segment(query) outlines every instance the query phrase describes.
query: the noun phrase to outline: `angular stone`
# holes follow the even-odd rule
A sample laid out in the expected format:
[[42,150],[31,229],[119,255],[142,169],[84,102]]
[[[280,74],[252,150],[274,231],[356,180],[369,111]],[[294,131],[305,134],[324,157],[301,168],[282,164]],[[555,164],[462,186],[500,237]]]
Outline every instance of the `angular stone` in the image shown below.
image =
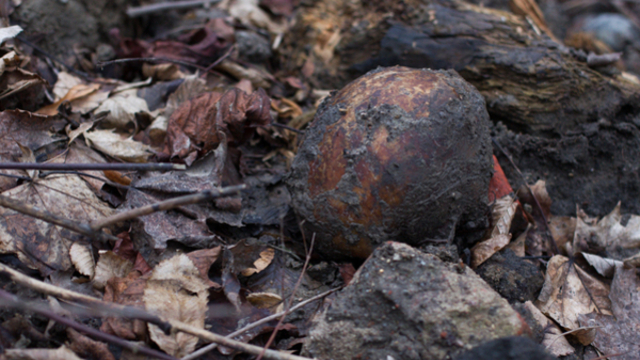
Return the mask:
[[316,358],[340,360],[361,359],[444,359],[472,348],[486,341],[508,336],[528,334],[530,330],[524,321],[506,301],[469,268],[463,265],[443,262],[435,256],[423,253],[403,243],[388,242],[377,249],[358,271],[350,285],[338,294],[332,304],[316,321],[305,346],[306,355]]

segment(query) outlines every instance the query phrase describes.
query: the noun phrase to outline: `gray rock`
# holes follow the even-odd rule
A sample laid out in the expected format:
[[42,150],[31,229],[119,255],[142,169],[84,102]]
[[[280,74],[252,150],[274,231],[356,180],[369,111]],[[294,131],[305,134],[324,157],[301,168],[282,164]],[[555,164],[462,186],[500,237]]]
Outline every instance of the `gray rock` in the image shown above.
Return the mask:
[[344,360],[356,358],[363,359],[444,359],[470,349],[486,341],[530,332],[529,327],[506,301],[469,268],[459,264],[445,263],[435,256],[423,253],[403,243],[389,242],[376,249],[358,271],[350,285],[337,295],[331,306],[316,320],[304,349],[305,355],[323,359]]

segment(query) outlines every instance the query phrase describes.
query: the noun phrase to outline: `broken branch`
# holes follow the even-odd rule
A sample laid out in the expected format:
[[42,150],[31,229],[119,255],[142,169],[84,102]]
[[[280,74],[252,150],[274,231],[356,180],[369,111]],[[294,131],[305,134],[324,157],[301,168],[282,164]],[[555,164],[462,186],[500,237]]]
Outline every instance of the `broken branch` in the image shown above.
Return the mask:
[[78,164],[62,163],[4,163],[0,162],[0,169],[25,170],[73,170],[77,171],[86,170],[94,170],[101,171],[105,170],[132,171],[160,171],[181,170],[185,170],[186,166],[183,164],[159,163],[82,163]]
[[190,195],[183,196],[175,198],[123,212],[109,217],[92,222],[91,229],[98,230],[109,225],[147,215],[157,212],[173,209],[180,206],[198,203],[216,198],[231,195],[247,188],[243,183],[242,185],[231,186],[214,190],[210,190]]

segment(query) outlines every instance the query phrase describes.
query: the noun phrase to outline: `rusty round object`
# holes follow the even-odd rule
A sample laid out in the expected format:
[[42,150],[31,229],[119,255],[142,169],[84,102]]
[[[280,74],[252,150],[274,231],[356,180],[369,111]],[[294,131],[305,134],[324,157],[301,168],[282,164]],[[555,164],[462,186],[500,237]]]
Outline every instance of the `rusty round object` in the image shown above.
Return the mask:
[[315,233],[318,252],[328,256],[365,258],[377,246],[389,239],[417,245],[425,241],[448,238],[457,224],[478,222],[486,213],[488,184],[492,173],[492,151],[489,132],[489,119],[482,95],[455,72],[397,67],[375,69],[352,82],[322,103],[300,146],[287,181],[291,193],[294,210],[305,220],[304,229],[308,235]]

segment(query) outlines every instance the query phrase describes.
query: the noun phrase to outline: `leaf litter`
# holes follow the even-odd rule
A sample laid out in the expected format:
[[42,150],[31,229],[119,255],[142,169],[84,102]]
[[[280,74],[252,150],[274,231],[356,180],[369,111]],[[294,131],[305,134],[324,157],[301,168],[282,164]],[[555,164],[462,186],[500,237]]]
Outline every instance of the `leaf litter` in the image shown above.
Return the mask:
[[[353,263],[317,265],[317,270],[302,274],[301,291],[291,293],[300,274],[302,249],[297,220],[288,218],[290,197],[281,182],[295,154],[299,137],[296,131],[307,126],[326,91],[309,81],[311,61],[303,64],[300,76],[272,69],[272,64],[253,64],[251,54],[240,54],[239,29],[266,38],[271,50],[276,51],[289,27],[288,17],[294,8],[292,1],[224,0],[215,10],[225,14],[174,35],[161,34],[147,40],[130,38],[115,30],[111,32],[114,56],[149,60],[96,66],[97,51],[77,49],[75,57],[91,76],[44,62],[8,42],[20,32],[16,26],[0,29],[2,48],[0,100],[9,99],[19,106],[3,107],[0,113],[0,162],[91,164],[151,163],[165,160],[188,164],[187,172],[87,170],[80,173],[51,173],[33,170],[1,170],[0,185],[1,194],[69,220],[84,224],[186,194],[195,194],[243,183],[251,187],[241,194],[149,214],[105,228],[106,233],[120,233],[118,243],[96,243],[70,230],[0,207],[0,252],[37,271],[40,277],[57,286],[97,297],[114,304],[129,305],[197,327],[227,334],[242,326],[280,311],[291,296],[297,302],[359,276]],[[576,217],[554,216],[543,180],[512,195],[495,198],[490,229],[470,251],[471,266],[475,268],[506,248],[547,270],[544,284],[536,302],[524,304],[546,331],[541,342],[555,356],[567,356],[575,351],[567,337],[595,346],[603,354],[631,360],[640,351],[637,268],[640,243],[640,215],[622,215],[620,204],[602,220],[591,218],[578,208]],[[102,331],[147,346],[154,344],[171,356],[189,356],[198,346],[198,337],[180,331],[168,332],[138,319],[108,315],[99,327]],[[4,349],[7,356],[30,358],[114,358],[106,345],[67,328],[65,345],[56,349]],[[315,318],[325,310],[328,305],[308,305],[287,317],[275,347],[285,350],[305,342]],[[342,36],[339,30],[327,27],[309,55],[330,63]],[[272,320],[235,337],[243,342],[260,344],[278,323]],[[219,347],[221,354],[232,355],[232,348]],[[553,238],[561,253],[555,253],[549,240]],[[92,53],[90,62],[80,50]]]

